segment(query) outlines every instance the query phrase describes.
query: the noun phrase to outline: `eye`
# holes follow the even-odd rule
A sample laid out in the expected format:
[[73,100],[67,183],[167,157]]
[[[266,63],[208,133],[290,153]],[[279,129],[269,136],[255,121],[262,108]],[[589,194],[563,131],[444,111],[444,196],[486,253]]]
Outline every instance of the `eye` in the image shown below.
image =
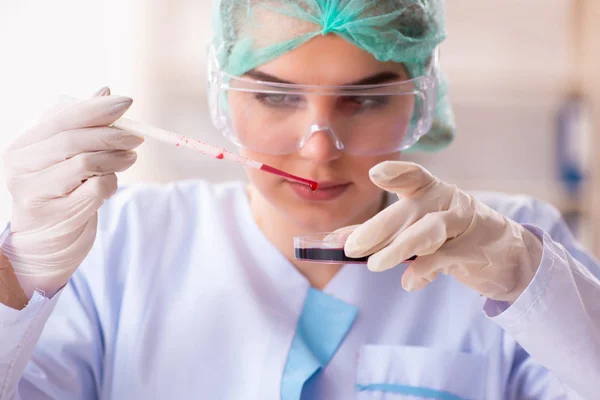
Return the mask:
[[303,97],[298,95],[274,94],[262,93],[255,94],[255,98],[262,103],[274,107],[297,107],[303,103]]
[[350,114],[354,114],[370,110],[374,110],[383,107],[388,104],[389,100],[387,96],[345,96],[340,98],[339,103],[341,110],[345,113]]

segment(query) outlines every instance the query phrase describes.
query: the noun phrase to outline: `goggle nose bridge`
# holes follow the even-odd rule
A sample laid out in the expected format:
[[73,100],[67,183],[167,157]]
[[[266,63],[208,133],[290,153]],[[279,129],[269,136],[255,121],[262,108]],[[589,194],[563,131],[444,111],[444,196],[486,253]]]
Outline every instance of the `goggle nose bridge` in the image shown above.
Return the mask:
[[337,150],[342,151],[344,148],[344,146],[340,139],[336,135],[332,128],[327,125],[321,124],[312,124],[310,127],[310,131],[303,137],[299,144],[299,148],[302,148],[308,141],[312,136],[319,132],[325,132],[333,142]]

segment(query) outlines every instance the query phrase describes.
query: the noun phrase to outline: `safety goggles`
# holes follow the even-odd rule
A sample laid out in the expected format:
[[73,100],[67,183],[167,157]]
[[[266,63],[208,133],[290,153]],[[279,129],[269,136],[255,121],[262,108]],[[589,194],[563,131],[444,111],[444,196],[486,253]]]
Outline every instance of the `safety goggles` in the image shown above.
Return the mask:
[[366,156],[392,153],[409,148],[430,130],[434,116],[438,86],[438,49],[426,64],[424,75],[408,80],[401,80],[375,85],[330,86],[289,84],[263,81],[230,75],[220,69],[213,48],[209,52],[209,100],[211,115],[214,125],[234,144],[258,152],[275,155],[291,154],[302,148],[316,135],[326,135],[336,149],[353,155]]

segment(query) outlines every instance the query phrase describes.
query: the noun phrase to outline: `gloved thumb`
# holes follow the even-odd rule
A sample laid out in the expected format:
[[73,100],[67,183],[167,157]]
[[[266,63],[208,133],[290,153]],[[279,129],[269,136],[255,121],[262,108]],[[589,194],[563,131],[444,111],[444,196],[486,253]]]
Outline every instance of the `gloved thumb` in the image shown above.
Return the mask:
[[344,244],[349,236],[361,225],[357,224],[358,225],[346,226],[338,229],[326,235],[323,240],[324,244],[329,244],[333,243],[335,244],[340,243]]
[[[62,110],[74,103],[76,99],[70,99],[63,95],[58,97],[55,102],[52,108],[43,113],[36,123],[54,115],[61,110]],[[97,90],[90,98],[105,96],[110,96],[111,94],[110,87],[104,86]]]
[[[30,124],[28,128],[30,128],[43,121],[47,119],[52,117],[62,110],[63,110],[74,102],[72,101],[66,101],[61,95],[53,102],[49,108],[42,112],[40,116],[34,119]],[[103,96],[110,96],[111,94],[110,87],[104,86],[96,91],[91,97],[91,98]]]
[[436,181],[436,178],[424,168],[417,164],[409,162],[395,161],[386,161],[372,167],[369,173],[370,178],[373,183],[384,190],[395,193],[402,197],[409,197]]

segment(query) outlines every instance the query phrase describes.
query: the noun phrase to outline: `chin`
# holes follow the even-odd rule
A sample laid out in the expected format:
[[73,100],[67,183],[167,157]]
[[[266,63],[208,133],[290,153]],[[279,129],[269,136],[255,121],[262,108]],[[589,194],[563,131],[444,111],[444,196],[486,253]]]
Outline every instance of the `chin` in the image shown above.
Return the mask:
[[356,197],[349,194],[331,201],[316,202],[299,199],[294,199],[290,201],[284,201],[280,203],[280,210],[283,211],[287,218],[302,230],[308,233],[333,231],[340,228],[362,222],[360,216],[365,214],[369,206],[361,206],[361,202]]
[[296,208],[292,210],[285,210],[289,219],[303,231],[307,233],[326,232],[330,232],[348,225],[349,223],[349,218],[346,214],[337,215],[330,213],[312,210]]

